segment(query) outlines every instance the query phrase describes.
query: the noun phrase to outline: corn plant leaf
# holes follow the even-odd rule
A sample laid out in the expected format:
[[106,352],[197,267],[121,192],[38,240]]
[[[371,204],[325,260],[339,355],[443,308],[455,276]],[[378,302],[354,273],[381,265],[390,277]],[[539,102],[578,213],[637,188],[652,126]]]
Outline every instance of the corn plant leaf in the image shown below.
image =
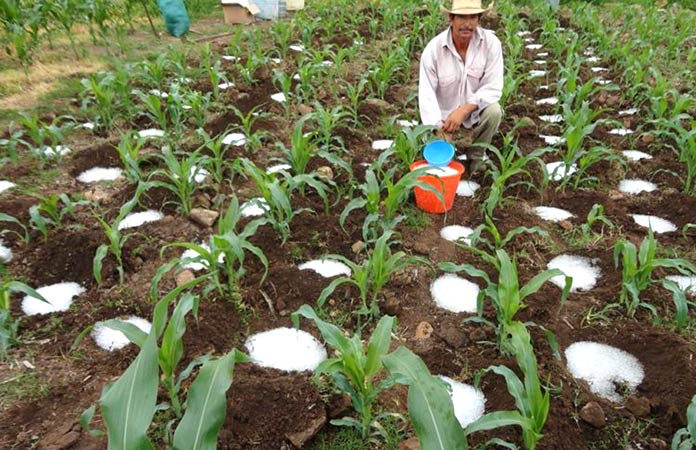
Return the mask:
[[98,323],[94,327],[103,327],[113,329],[121,332],[133,343],[142,348],[146,341],[148,336],[149,335],[136,326],[131,323],[116,319],[112,319]]
[[150,450],[154,448],[147,436],[147,431],[155,411],[157,392],[159,382],[158,371],[156,334],[152,331],[145,341],[139,354],[124,373],[102,396],[100,400],[102,416],[107,426],[108,444],[108,450]]
[[183,355],[183,343],[182,339],[186,329],[185,319],[187,314],[195,308],[198,298],[190,294],[186,294],[178,302],[172,314],[172,316],[163,334],[159,356],[159,364],[165,374],[173,374],[174,370],[181,359]]
[[101,244],[98,248],[95,254],[93,261],[93,274],[96,281],[99,286],[101,283],[102,277],[101,273],[102,269],[103,261],[109,251],[109,247],[105,244]]
[[377,373],[381,367],[381,356],[388,351],[391,341],[391,332],[395,325],[396,321],[394,317],[388,316],[383,316],[380,320],[374,330],[368,345],[367,358],[365,369],[365,375],[369,377]]
[[662,282],[662,286],[668,290],[673,294],[673,300],[675,308],[675,320],[677,327],[681,328],[686,325],[688,314],[688,302],[685,291],[675,282],[671,280],[664,279]]
[[696,394],[692,399],[687,409],[687,414],[688,422],[687,429],[690,435],[692,443],[696,443]]
[[468,446],[464,432],[454,414],[454,407],[447,388],[442,381],[431,375],[427,367],[421,359],[405,347],[401,346],[397,350],[382,358],[383,364],[392,376],[396,378],[397,382],[409,385],[408,401],[409,413],[423,450],[466,450]]
[[203,366],[190,388],[186,404],[186,411],[174,434],[174,450],[213,450],[217,448],[217,436],[225,420],[227,405],[226,393],[232,383],[234,366],[236,362],[243,362],[247,360],[246,355],[234,349],[221,358],[207,361]]
[[517,411],[499,411],[486,414],[473,423],[466,427],[465,432],[468,435],[478,431],[492,430],[493,429],[506,426],[512,426],[516,425],[521,427],[524,429],[531,427],[530,420],[524,417]]

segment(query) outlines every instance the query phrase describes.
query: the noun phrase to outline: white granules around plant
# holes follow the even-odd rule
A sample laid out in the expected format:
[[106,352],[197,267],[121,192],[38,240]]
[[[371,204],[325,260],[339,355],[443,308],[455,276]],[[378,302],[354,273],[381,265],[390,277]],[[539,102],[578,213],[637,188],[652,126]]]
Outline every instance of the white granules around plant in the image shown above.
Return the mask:
[[290,328],[278,328],[253,335],[246,341],[245,346],[252,361],[259,366],[273,368],[285,371],[312,371],[323,361],[327,358],[327,352],[323,345],[307,332]]
[[639,111],[638,108],[628,108],[630,109],[622,110],[618,112],[619,116],[629,115],[633,115],[637,113]]
[[431,285],[430,290],[432,298],[439,307],[451,312],[460,313],[464,312],[469,313],[475,313],[477,310],[477,299],[480,289],[477,284],[453,274],[445,274],[434,281]]
[[77,180],[83,183],[91,183],[103,181],[112,181],[118,179],[121,175],[123,171],[121,168],[112,168],[94,167],[87,170],[78,175]]
[[631,214],[632,217],[637,224],[643,227],[648,228],[652,228],[653,232],[658,234],[663,233],[677,231],[677,226],[673,223],[665,219],[652,215]]
[[281,92],[282,93],[277,93],[270,95],[271,99],[277,102],[282,103],[286,102],[287,99],[286,98],[285,94]]
[[66,146],[61,145],[57,145],[55,148],[50,146],[45,146],[41,148],[40,152],[44,154],[47,157],[64,156],[70,153],[71,149]]
[[[110,351],[118,350],[131,343],[125,334],[118,330],[101,325],[98,325],[92,330],[91,335],[97,346],[105,350]],[[147,334],[149,334],[152,326],[150,322],[145,319],[135,316],[131,316],[127,319],[123,320],[123,322],[129,323],[135,326]]]
[[148,210],[129,214],[119,223],[118,228],[120,230],[131,228],[138,227],[146,223],[155,222],[161,220],[164,216],[161,212],[154,210]]
[[12,188],[12,187],[16,186],[15,183],[5,180],[0,180],[0,193]]
[[525,46],[525,47],[530,50],[538,50],[542,48],[543,46],[540,44],[529,44]]
[[451,387],[451,397],[454,408],[454,413],[462,428],[464,428],[477,420],[484,415],[485,407],[485,397],[483,392],[471,385],[462,383],[445,376],[439,377]]
[[644,159],[652,159],[653,157],[649,154],[641,151],[635,150],[625,150],[621,152],[626,158],[627,159],[631,161],[638,161]]
[[393,144],[393,140],[390,140],[382,139],[380,140],[376,140],[372,142],[372,149],[381,151],[390,148]]
[[634,133],[634,131],[630,129],[622,128],[617,128],[609,131],[608,133],[613,135],[624,136],[629,135]]
[[636,357],[620,349],[604,344],[594,342],[582,341],[570,345],[565,352],[568,368],[573,377],[586,381],[594,394],[617,403],[622,401],[622,393],[617,392],[617,387],[621,386],[630,393],[634,392],[637,387],[644,379],[644,372],[642,364]]
[[301,270],[312,270],[324,277],[328,278],[340,275],[351,276],[351,269],[342,262],[328,259],[320,259],[318,260],[312,260],[299,265],[298,268]]
[[11,261],[13,256],[12,250],[8,247],[4,245],[4,244],[1,240],[0,243],[0,259],[3,263],[7,263]]
[[241,133],[229,133],[223,138],[222,143],[224,145],[243,146],[246,142],[246,136]]
[[696,276],[675,275],[671,275],[666,277],[667,280],[674,281],[679,287],[679,288],[691,294],[696,294]]
[[140,130],[138,133],[141,138],[159,137],[163,137],[165,135],[165,131],[164,130],[151,128],[151,129]]
[[[570,292],[585,291],[592,289],[597,284],[597,279],[600,275],[601,269],[592,262],[589,258],[580,256],[568,255],[559,255],[551,260],[546,267],[549,269],[558,269],[566,275],[572,278],[572,282]],[[559,275],[550,279],[551,282],[561,288],[565,287],[565,277]]]
[[657,186],[653,183],[644,180],[636,179],[626,179],[620,181],[619,186],[619,191],[624,193],[631,194],[637,194],[641,192],[652,192],[657,190]]
[[28,295],[24,297],[21,305],[23,312],[27,315],[41,315],[56,312],[67,311],[73,302],[73,298],[85,292],[85,288],[74,282],[63,282],[42,287],[36,290],[39,295],[44,296],[45,302],[35,297]]
[[263,198],[257,197],[258,198],[253,198],[241,205],[240,209],[240,213],[242,217],[253,217],[262,216],[270,209],[267,203]]
[[559,222],[573,217],[572,213],[566,210],[558,208],[552,207],[539,206],[534,208],[535,213],[541,218],[546,221]]
[[545,76],[547,72],[544,70],[530,70],[529,73],[530,78],[534,78],[541,77]]
[[559,123],[563,121],[563,116],[559,114],[554,114],[556,115],[540,115],[539,118],[540,120],[551,123]]
[[397,125],[398,125],[405,128],[411,128],[416,126],[420,123],[416,120],[406,120],[400,119],[396,121]]
[[471,241],[467,238],[473,233],[473,229],[469,227],[458,225],[451,225],[442,228],[440,232],[440,236],[445,239],[451,241],[456,241],[461,239],[465,244],[470,245]]
[[543,98],[535,101],[537,102],[534,102],[538,105],[554,105],[558,103],[559,99],[556,97],[546,97],[548,98]]
[[222,90],[226,90],[230,88],[235,86],[235,83],[233,82],[224,82],[219,84],[218,83],[218,88]]
[[271,166],[267,167],[266,172],[268,174],[273,174],[282,171],[289,171],[292,167],[288,164],[286,164],[282,163],[284,164],[278,164]]
[[303,52],[305,51],[305,47],[301,44],[293,44],[288,47],[291,50],[298,52]]
[[473,197],[478,189],[480,189],[480,184],[473,181],[468,180],[464,180],[459,182],[456,193],[457,195],[467,197]]
[[565,138],[559,136],[541,135],[539,136],[544,140],[547,145],[556,145],[561,144],[566,142]]
[[574,163],[568,166],[562,161],[547,163],[546,166],[547,173],[548,173],[551,180],[556,181],[560,181],[574,174],[577,171],[577,167]]
[[[202,259],[199,259],[200,262],[196,261],[190,261],[180,266],[185,269],[189,269],[193,271],[198,271],[203,270],[208,268],[208,262]],[[181,259],[197,259],[200,255],[200,253],[193,249],[187,249],[182,253]],[[198,245],[207,251],[211,251],[210,250],[209,244],[203,243]],[[218,257],[218,263],[224,262],[225,258],[224,253],[220,253]]]

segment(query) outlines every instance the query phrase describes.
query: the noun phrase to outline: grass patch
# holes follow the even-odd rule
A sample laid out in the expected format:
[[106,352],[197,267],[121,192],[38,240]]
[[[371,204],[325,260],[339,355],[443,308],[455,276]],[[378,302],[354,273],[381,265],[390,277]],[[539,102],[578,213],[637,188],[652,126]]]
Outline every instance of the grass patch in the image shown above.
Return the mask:
[[49,392],[49,384],[43,380],[33,372],[26,372],[21,374],[0,382],[0,410],[12,404],[22,401],[33,400],[47,396]]

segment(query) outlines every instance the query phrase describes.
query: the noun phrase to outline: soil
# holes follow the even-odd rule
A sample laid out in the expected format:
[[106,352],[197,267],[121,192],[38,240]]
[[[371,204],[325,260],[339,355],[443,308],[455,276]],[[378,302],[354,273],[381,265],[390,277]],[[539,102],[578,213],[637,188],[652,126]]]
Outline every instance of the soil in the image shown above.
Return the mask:
[[[591,257],[603,271],[596,289],[572,294],[562,305],[560,288],[547,284],[528,298],[518,318],[552,330],[562,350],[576,341],[589,340],[614,345],[635,355],[643,364],[647,373],[636,394],[650,403],[649,417],[636,417],[623,405],[601,399],[568,373],[564,359],[555,358],[540,327],[531,327],[541,378],[552,393],[550,414],[539,449],[585,450],[598,441],[619,449],[621,434],[613,431],[640,422],[647,431],[631,438],[633,445],[651,448],[650,438],[670,442],[675,430],[685,425],[685,409],[696,390],[695,342],[693,335],[671,331],[667,320],[659,322],[641,310],[633,319],[612,312],[609,323],[595,314],[616,301],[623,281],[613,261],[613,245],[624,238],[638,245],[646,233],[628,214],[653,214],[672,220],[679,228],[696,221],[696,199],[680,192],[685,171],[670,148],[638,138],[607,135],[608,127],[598,127],[591,139],[619,150],[634,148],[652,153],[654,160],[623,164],[604,161],[589,170],[599,180],[590,188],[557,190],[555,186],[530,190],[518,187],[510,189],[504,206],[495,211],[495,224],[503,235],[519,226],[538,227],[548,235],[521,234],[505,246],[516,257],[521,284],[530,281],[556,254],[569,253]],[[145,193],[135,210],[151,208],[164,212],[164,220],[133,229],[124,248],[125,285],[120,285],[114,256],[106,257],[100,286],[93,278],[92,257],[107,237],[93,214],[98,210],[109,222],[133,195],[136,187],[123,180],[105,185],[98,207],[78,209],[60,229],[52,229],[46,241],[34,230],[27,245],[11,233],[2,236],[16,255],[9,267],[12,276],[36,287],[64,281],[74,281],[87,288],[68,311],[48,316],[22,317],[19,297],[13,298],[12,315],[21,318],[19,334],[23,342],[13,349],[7,362],[0,365],[0,385],[31,374],[47,389],[12,402],[0,402],[0,448],[95,449],[106,447],[106,438],[92,437],[78,426],[80,413],[99,399],[103,386],[119,377],[138,354],[134,344],[112,353],[99,349],[88,334],[79,342],[78,335],[98,321],[134,315],[151,319],[154,305],[149,288],[158,268],[183,251],[166,246],[176,242],[203,242],[216,230],[195,223],[177,210],[174,193],[158,187]],[[290,314],[304,304],[313,304],[330,281],[311,271],[299,271],[298,264],[330,254],[340,254],[358,262],[366,257],[365,250],[354,252],[354,244],[362,240],[363,210],[353,211],[342,228],[337,219],[350,199],[347,192],[332,196],[329,211],[311,189],[291,199],[296,212],[286,243],[270,225],[262,225],[250,239],[268,258],[268,275],[259,259],[249,253],[237,293],[225,297],[197,288],[202,297],[198,314],[187,321],[183,367],[197,356],[243,349],[246,339],[254,333],[291,324]],[[472,316],[447,312],[436,307],[428,290],[440,271],[414,265],[393,276],[378,300],[383,311],[399,316],[393,346],[406,345],[424,360],[432,372],[472,384],[477,372],[494,364],[517,370],[515,361],[498,354],[493,329],[466,320]],[[227,416],[218,441],[220,449],[292,449],[289,436],[302,433],[332,412],[331,396],[306,373],[288,373],[238,363],[227,399]],[[483,222],[479,207],[491,181],[481,172],[467,176],[485,186],[472,198],[459,197],[447,215],[423,217],[423,224],[399,226],[400,250],[427,258],[435,268],[439,262],[469,263],[494,277],[496,271],[473,253],[439,237],[442,226],[456,224],[474,228]],[[288,120],[282,107],[268,98],[278,91],[266,70],[257,73],[258,84],[226,90],[222,98],[245,114],[260,106],[271,115],[257,120],[252,130],[269,133],[260,150],[251,154],[242,147],[231,147],[226,158],[249,157],[259,168],[268,166],[280,155],[273,142],[288,144],[292,123],[307,110],[293,106]],[[353,170],[352,178],[334,167],[336,185],[342,188],[364,180],[365,163],[373,163],[378,154],[370,148],[371,139],[384,137],[384,120],[396,113],[417,117],[413,102],[405,103],[415,85],[393,86],[387,94],[387,106],[364,102],[359,111],[366,123],[361,129],[342,125],[333,132],[342,142]],[[555,113],[554,107],[534,105],[533,99],[554,94],[537,89],[541,80],[528,80],[505,111],[509,119],[500,128],[506,134],[522,116],[531,118],[535,124],[518,129],[517,144],[525,154],[545,145],[539,134],[560,134],[559,126],[538,121],[538,115]],[[81,142],[60,167],[60,191],[75,195],[91,191],[73,178],[88,168],[121,166],[116,146],[121,134],[115,130],[96,142]],[[232,194],[244,200],[256,194],[251,183],[236,175],[218,194],[209,185],[201,189],[195,205],[224,211]],[[360,306],[357,289],[345,285],[335,290],[322,311],[351,331],[357,324],[351,312]],[[516,408],[502,378],[490,372],[481,379],[488,412]],[[14,189],[1,194],[0,209],[26,224],[35,198]],[[696,257],[694,232],[659,235],[659,244],[693,261]],[[634,197],[613,189],[622,178],[645,178],[658,184],[659,191]],[[534,206],[556,206],[574,213],[566,227],[543,221],[532,212]],[[378,400],[384,410],[406,414],[407,390],[399,386],[384,393]],[[240,124],[239,116],[228,110],[211,117],[204,130],[216,136]],[[27,180],[40,168],[29,159],[0,168],[2,179]],[[589,402],[598,402],[607,417],[607,427],[598,430],[579,418],[580,409]],[[655,304],[663,318],[673,316],[670,293],[654,285],[643,294]],[[521,445],[521,432],[509,427],[472,436],[474,446],[496,436]],[[586,237],[580,230],[593,206],[599,204],[610,224],[596,223]],[[357,78],[367,66],[364,57],[348,68],[347,79]],[[414,331],[423,320],[434,328],[431,337],[417,339]],[[338,33],[326,42],[345,47],[352,43],[353,35]],[[174,274],[167,274],[160,284],[160,295],[175,287]],[[152,431],[157,448],[166,448],[163,431]],[[308,163],[311,171],[329,164],[317,156]],[[195,86],[205,92],[213,90],[207,80],[197,80]],[[486,303],[482,312],[487,319],[495,319],[492,307]],[[287,71],[295,70],[296,57],[282,63]],[[337,98],[321,98],[324,107],[336,106]],[[305,321],[301,327],[318,337],[318,331]],[[103,429],[103,421],[97,414],[91,426]],[[365,23],[358,31],[363,38],[371,35]],[[631,117],[624,124],[636,128],[640,120]],[[159,164],[151,158],[144,167],[150,171]],[[133,125],[145,128],[147,120],[138,117]],[[531,180],[539,187],[540,175],[536,171]],[[614,69],[604,77],[621,79]],[[496,136],[493,145],[502,146],[502,137]],[[147,151],[154,153],[157,145],[148,143]],[[502,26],[496,17],[487,26]],[[196,148],[186,140],[181,149]],[[324,31],[314,37],[323,44]],[[602,118],[621,119],[610,112]],[[226,53],[222,43],[215,50]]]

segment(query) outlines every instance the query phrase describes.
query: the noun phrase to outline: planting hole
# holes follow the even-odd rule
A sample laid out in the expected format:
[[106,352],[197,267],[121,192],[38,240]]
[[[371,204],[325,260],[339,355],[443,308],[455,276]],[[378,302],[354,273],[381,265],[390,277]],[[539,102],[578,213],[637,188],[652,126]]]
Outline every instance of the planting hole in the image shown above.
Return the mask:
[[118,168],[111,168],[95,167],[81,173],[77,178],[77,180],[83,183],[91,183],[103,181],[111,181],[115,180],[120,177],[122,173],[122,169]]
[[[572,278],[572,282],[570,292],[585,291],[592,289],[596,284],[597,280],[602,270],[592,262],[589,258],[580,256],[568,255],[559,255],[551,260],[547,265],[548,269],[558,269],[566,275]],[[550,279],[551,282],[561,288],[565,286],[565,276],[556,276]]]
[[633,150],[626,150],[622,151],[622,153],[628,160],[633,161],[638,161],[644,159],[652,159],[653,157],[649,154],[641,151]]
[[473,233],[473,229],[465,226],[457,225],[451,225],[442,228],[440,232],[440,236],[445,239],[449,241],[456,241],[461,239],[465,244],[470,245],[471,243],[470,239],[466,239]]
[[48,302],[45,302],[37,298],[28,295],[23,298],[21,307],[24,313],[30,316],[47,314],[55,312],[60,312],[68,310],[72,303],[74,297],[79,295],[85,291],[85,288],[74,282],[64,282],[42,287],[36,290]]
[[161,212],[153,210],[149,210],[141,212],[133,213],[129,214],[119,223],[118,228],[120,230],[131,228],[138,227],[146,223],[153,222],[161,220],[164,216]]
[[534,208],[535,213],[541,218],[546,221],[559,222],[573,217],[573,214],[566,210],[558,208],[552,207],[539,206]]
[[0,193],[12,188],[12,187],[16,186],[15,183],[5,180],[0,180]]
[[567,177],[571,176],[573,174],[578,170],[576,164],[572,164],[568,167],[563,161],[546,163],[546,169],[552,181],[560,181]]
[[641,192],[652,192],[657,190],[657,186],[653,183],[644,180],[636,179],[628,179],[620,181],[619,186],[619,191],[629,194],[637,194]]
[[450,394],[454,408],[454,413],[462,428],[464,428],[477,420],[484,415],[485,407],[485,397],[482,391],[468,384],[458,382],[448,377],[440,375],[439,378],[446,382],[450,386],[451,390]]
[[[130,344],[130,340],[120,331],[99,324],[92,330],[91,335],[97,346],[105,350],[110,351],[118,350]],[[132,324],[149,335],[152,326],[150,322],[145,319],[135,316],[130,316],[129,318],[122,321]]]
[[[576,378],[586,381],[594,394],[614,402],[622,402],[623,395],[634,392],[637,387],[644,379],[644,370],[639,360],[632,355],[620,349],[604,344],[586,341],[581,341],[570,345],[565,352],[569,371]],[[617,392],[617,387],[621,387],[623,392]]]
[[243,204],[240,209],[241,217],[252,217],[263,216],[269,209],[267,202],[261,197],[251,199]]
[[479,184],[473,181],[464,180],[459,182],[456,193],[457,195],[467,197],[473,197],[476,191],[480,188]]
[[382,139],[384,140],[376,140],[372,142],[372,149],[381,151],[390,148],[393,144],[393,140],[386,140]]
[[670,221],[656,216],[651,215],[631,214],[635,222],[639,225],[646,228],[652,228],[653,232],[658,234],[663,233],[676,231],[677,229],[676,225]]
[[260,366],[273,368],[285,371],[312,371],[323,361],[327,358],[327,352],[323,345],[307,332],[290,328],[278,328],[251,336],[246,342],[245,346],[252,361]]
[[351,269],[342,262],[328,259],[320,259],[318,260],[312,260],[299,265],[298,268],[301,270],[312,270],[325,278],[331,278],[340,275],[351,276]]
[[138,133],[141,138],[159,137],[163,137],[165,134],[164,130],[151,128],[151,129],[140,130]]
[[477,284],[453,274],[446,274],[436,279],[431,285],[430,288],[431,295],[436,304],[441,308],[454,313],[476,313],[477,309],[477,299],[480,289]]

